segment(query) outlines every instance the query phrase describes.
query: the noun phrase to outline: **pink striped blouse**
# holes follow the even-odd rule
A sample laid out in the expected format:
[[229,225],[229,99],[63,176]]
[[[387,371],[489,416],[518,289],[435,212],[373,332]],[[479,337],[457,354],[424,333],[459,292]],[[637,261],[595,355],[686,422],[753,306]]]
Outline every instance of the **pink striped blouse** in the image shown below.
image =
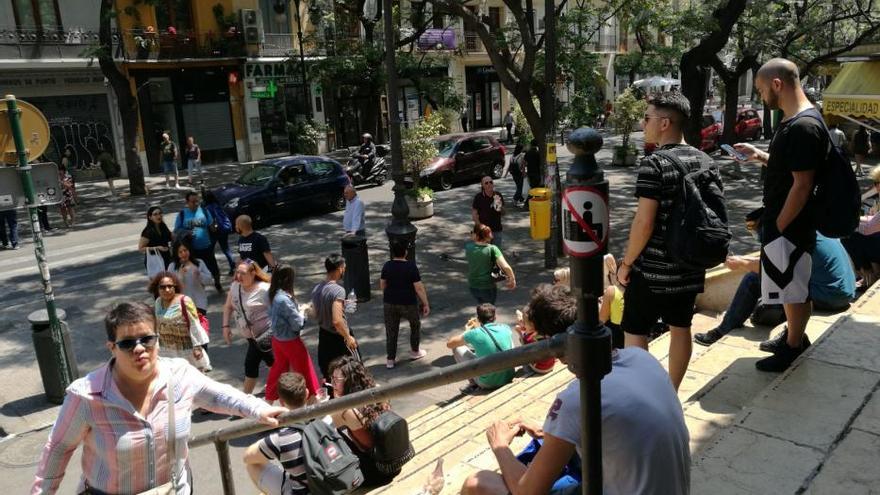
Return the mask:
[[82,473],[77,493],[84,491],[85,484],[102,492],[116,494],[138,493],[170,481],[167,457],[166,437],[168,424],[167,395],[167,373],[172,372],[175,384],[175,409],[177,462],[175,468],[181,481],[180,494],[188,494],[190,490],[184,470],[188,453],[187,442],[191,428],[191,411],[199,406],[217,413],[256,417],[267,404],[232,387],[213,381],[182,359],[159,358],[158,384],[150,400],[150,411],[145,419],[120,392],[111,375],[112,361],[71,384],[55,424],[44,447],[31,492],[33,494],[56,493],[70,458],[79,445],[83,444]]

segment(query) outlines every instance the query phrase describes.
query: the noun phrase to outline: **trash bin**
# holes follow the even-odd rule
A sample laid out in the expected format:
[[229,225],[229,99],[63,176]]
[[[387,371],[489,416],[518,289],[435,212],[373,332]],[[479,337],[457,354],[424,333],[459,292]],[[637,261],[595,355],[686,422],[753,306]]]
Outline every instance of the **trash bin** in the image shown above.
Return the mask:
[[529,202],[530,222],[531,238],[537,240],[545,240],[550,238],[551,210],[550,188],[533,188],[529,190]]
[[71,382],[79,377],[76,361],[73,353],[69,330],[65,321],[66,314],[64,310],[59,308],[57,314],[61,324],[61,332],[68,368],[69,381],[62,380],[55,345],[52,338],[47,310],[43,309],[34,312],[27,316],[32,328],[32,337],[36,356],[47,400],[58,405],[63,402],[66,388]]
[[343,280],[345,290],[347,295],[354,288],[358,302],[362,302],[369,301],[371,297],[370,290],[370,284],[369,263],[367,247],[367,240],[365,236],[353,235],[344,235],[341,239],[341,250],[346,263],[346,268]]

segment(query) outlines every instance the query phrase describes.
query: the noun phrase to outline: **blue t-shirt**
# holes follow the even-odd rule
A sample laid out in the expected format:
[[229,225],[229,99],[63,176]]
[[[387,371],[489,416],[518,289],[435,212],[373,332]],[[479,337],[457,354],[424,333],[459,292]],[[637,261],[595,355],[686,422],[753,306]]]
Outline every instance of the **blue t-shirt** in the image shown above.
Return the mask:
[[850,263],[848,255],[840,240],[826,237],[817,232],[816,237],[816,245],[812,257],[812,269],[809,287],[811,298],[820,301],[830,303],[837,303],[851,300],[855,295],[855,274]]
[[199,250],[211,248],[211,242],[209,228],[213,220],[210,214],[200,206],[194,212],[188,208],[184,208],[178,216],[175,226],[175,230],[181,228],[190,230],[192,233],[192,247]]

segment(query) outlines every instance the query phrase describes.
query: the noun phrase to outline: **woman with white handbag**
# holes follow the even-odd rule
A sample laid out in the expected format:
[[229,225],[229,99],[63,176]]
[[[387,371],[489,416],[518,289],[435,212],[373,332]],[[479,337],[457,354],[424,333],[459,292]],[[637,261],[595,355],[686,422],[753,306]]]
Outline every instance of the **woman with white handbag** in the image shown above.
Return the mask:
[[221,414],[255,418],[269,427],[278,427],[277,416],[287,411],[210,379],[182,360],[159,358],[160,346],[153,309],[142,303],[121,303],[110,310],[104,321],[107,334],[106,346],[112,356],[107,363],[71,384],[43,451],[30,494],[57,493],[70,458],[82,443],[82,474],[75,493],[96,494],[121,494],[183,495],[192,493],[187,442],[190,435],[192,410],[199,407]]
[[138,246],[138,250],[144,254],[144,262],[149,280],[160,272],[165,270],[170,261],[170,248],[172,241],[172,233],[166,224],[164,223],[161,208],[157,206],[151,206],[147,211],[147,223],[141,234]]

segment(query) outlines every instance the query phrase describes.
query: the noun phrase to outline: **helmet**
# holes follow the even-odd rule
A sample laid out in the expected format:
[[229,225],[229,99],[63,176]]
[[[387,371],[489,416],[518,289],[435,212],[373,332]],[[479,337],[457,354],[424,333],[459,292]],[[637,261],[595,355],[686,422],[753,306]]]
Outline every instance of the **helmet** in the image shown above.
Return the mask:
[[368,133],[364,133],[362,136],[362,138],[364,138],[370,141],[373,141],[373,139],[372,135]]

